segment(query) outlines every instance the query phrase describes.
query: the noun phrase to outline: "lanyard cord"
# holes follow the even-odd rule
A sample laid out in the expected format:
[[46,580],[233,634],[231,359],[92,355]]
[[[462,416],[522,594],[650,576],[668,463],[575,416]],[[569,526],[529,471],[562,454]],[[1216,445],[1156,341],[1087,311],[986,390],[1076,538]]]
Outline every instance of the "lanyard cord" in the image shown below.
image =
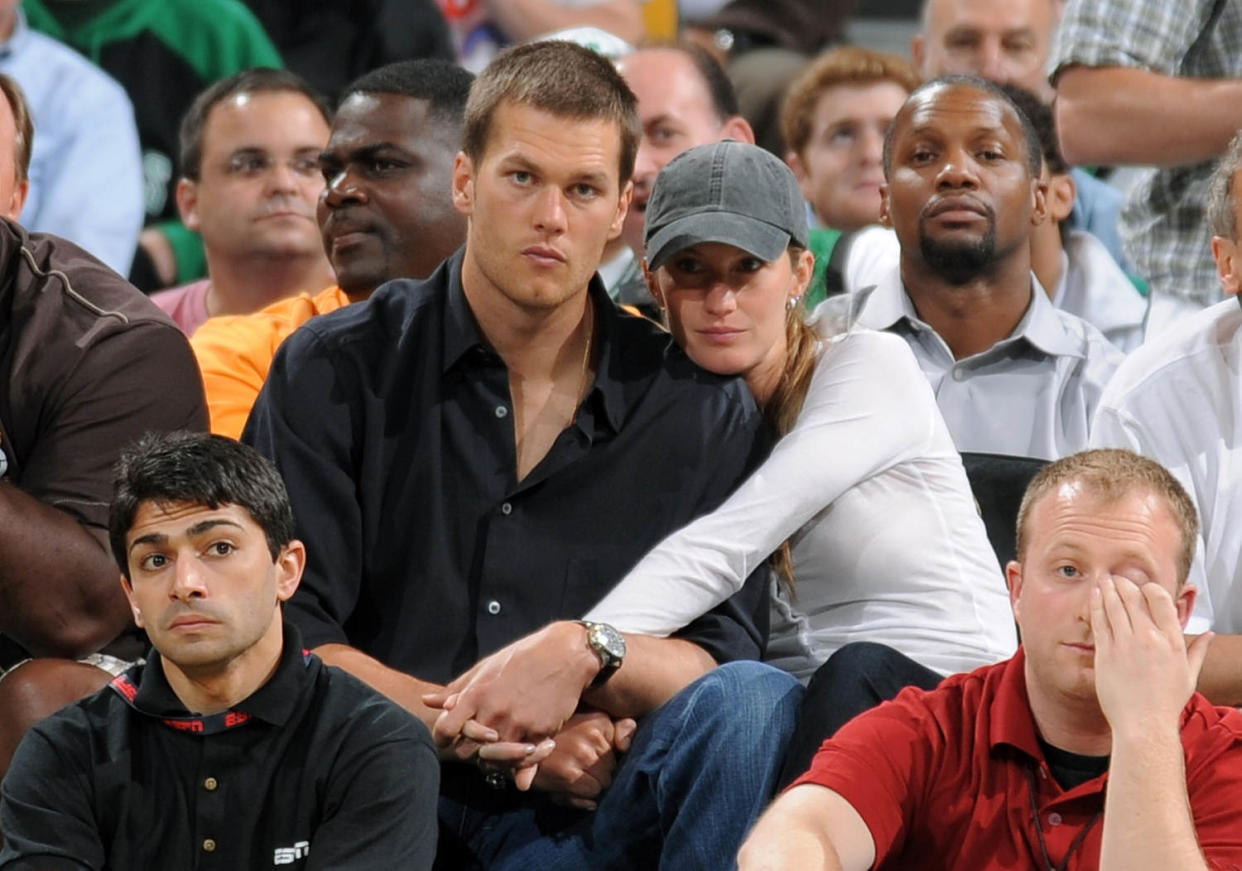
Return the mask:
[[1033,818],[1033,822],[1046,871],[1066,871],[1070,860],[1075,852],[1080,847],[1091,830],[1102,818],[1103,810],[1098,811],[1091,820],[1078,834],[1071,843],[1060,865],[1054,866],[1051,859],[1042,830],[1037,801],[1035,775],[1033,769],[1028,767],[1026,772],[1028,783],[1028,790]]

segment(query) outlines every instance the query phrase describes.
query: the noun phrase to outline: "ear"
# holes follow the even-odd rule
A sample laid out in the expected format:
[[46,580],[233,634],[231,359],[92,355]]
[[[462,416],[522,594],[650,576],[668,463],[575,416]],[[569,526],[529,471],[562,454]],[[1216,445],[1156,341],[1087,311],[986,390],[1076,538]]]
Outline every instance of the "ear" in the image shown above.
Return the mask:
[[1051,175],[1047,182],[1048,218],[1054,224],[1059,224],[1068,218],[1073,209],[1076,197],[1076,185],[1072,177],[1069,173]]
[[885,181],[880,188],[881,202],[878,222],[882,226],[888,228],[892,227],[890,211],[889,186]]
[[175,193],[177,206],[183,225],[192,230],[199,230],[201,226],[197,212],[197,184],[189,178],[183,177],[178,180]]
[[1193,584],[1184,583],[1175,595],[1174,602],[1181,627],[1184,630],[1193,611],[1194,604],[1197,599],[1198,590]]
[[140,628],[144,628],[144,623],[142,614],[133,594],[133,590],[131,582],[122,574],[119,575],[120,582],[132,612],[136,626]]
[[1237,295],[1242,288],[1242,259],[1240,259],[1238,245],[1235,241],[1219,236],[1213,236],[1211,240],[1211,248],[1223,292],[1228,295]]
[[3,216],[13,221],[18,221],[25,204],[29,189],[29,179],[24,179],[15,185]]
[[754,130],[746,119],[739,115],[732,115],[722,124],[720,139],[734,139],[749,144],[755,144],[756,140]]
[[800,253],[794,269],[794,276],[789,295],[791,299],[799,299],[804,296],[809,286],[814,273],[815,261],[815,254],[808,249],[804,249]]
[[621,192],[618,203],[618,210],[610,227],[608,238],[609,241],[615,240],[620,236],[632,197],[634,185],[632,179],[625,184]]
[[1020,621],[1020,599],[1023,582],[1021,562],[1011,561],[1006,566],[1006,579],[1012,611],[1016,620]]
[[294,539],[285,545],[275,561],[277,599],[283,602],[291,598],[298,586],[304,570],[306,561],[306,552],[305,545],[300,540]]
[[1049,217],[1048,202],[1048,184],[1036,178],[1033,182],[1033,205],[1031,219],[1032,226],[1037,226],[1045,222]]
[[472,160],[463,152],[458,152],[454,161],[452,180],[452,194],[453,204],[457,211],[468,217],[472,216],[473,210],[474,176],[475,170]]
[[921,75],[923,74],[923,68],[925,57],[925,37],[920,33],[913,36],[911,40],[911,55],[914,62],[914,65]]
[[784,159],[787,165],[793,173],[799,184],[804,197],[809,198],[808,184],[809,180],[807,170],[804,162],[798,153],[792,150],[786,152]]

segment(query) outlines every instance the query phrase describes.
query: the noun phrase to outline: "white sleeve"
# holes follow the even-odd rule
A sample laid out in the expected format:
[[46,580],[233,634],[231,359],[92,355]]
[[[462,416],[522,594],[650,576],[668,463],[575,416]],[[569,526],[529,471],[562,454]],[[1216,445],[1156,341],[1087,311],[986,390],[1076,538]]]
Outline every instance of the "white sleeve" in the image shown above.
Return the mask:
[[717,509],[666,538],[634,567],[585,618],[612,624],[623,631],[666,637],[739,590],[747,577],[784,541],[853,486],[925,450],[937,426],[939,414],[931,390],[906,343],[898,337],[860,329],[824,346],[801,413],[792,430],[776,444],[767,460]]
[[[1112,399],[1113,389],[1108,387],[1093,420],[1089,443],[1091,448],[1120,448],[1132,451],[1162,464],[1174,475],[1196,502],[1197,492],[1184,460],[1172,462],[1169,453],[1163,450],[1143,424]],[[1211,629],[1214,622],[1214,609],[1204,564],[1205,542],[1201,525],[1193,559],[1187,581],[1195,586],[1198,592],[1193,610],[1185,631],[1190,634],[1200,634]]]

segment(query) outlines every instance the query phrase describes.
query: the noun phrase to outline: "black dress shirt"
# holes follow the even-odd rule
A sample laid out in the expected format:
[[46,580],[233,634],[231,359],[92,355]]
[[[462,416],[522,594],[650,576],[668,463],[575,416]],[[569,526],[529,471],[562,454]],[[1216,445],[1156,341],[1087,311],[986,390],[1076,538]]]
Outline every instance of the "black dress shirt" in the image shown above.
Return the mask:
[[3,871],[238,869],[428,869],[435,854],[439,764],[428,733],[418,720],[349,675],[304,652],[295,629],[285,623],[286,639],[279,667],[268,682],[234,709],[207,717],[190,715],[169,686],[158,654],[114,680],[110,686],[39,723],[24,737],[0,789],[0,823],[5,839],[0,861]]
[[[485,655],[553,620],[579,617],[600,599],[656,542],[721,502],[767,450],[760,415],[744,383],[700,371],[654,326],[613,307],[597,278],[591,285],[598,349],[596,378],[574,419],[528,476],[518,483],[508,369],[482,336],[461,289],[461,251],[424,281],[396,280],[381,287],[369,301],[314,319],[291,336],[278,352],[242,438],[275,461],[287,482],[301,537],[308,545],[309,565],[288,613],[311,646],[346,642],[418,678],[444,683]],[[682,634],[721,660],[760,657],[767,630],[767,572],[762,569],[733,597],[686,628]]]

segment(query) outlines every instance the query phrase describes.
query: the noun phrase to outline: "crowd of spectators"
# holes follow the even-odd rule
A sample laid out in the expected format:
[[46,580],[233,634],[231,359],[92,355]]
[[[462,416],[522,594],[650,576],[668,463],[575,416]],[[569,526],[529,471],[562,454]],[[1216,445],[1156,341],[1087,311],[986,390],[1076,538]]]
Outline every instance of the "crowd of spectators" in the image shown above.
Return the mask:
[[567,869],[1242,868],[1242,562],[1231,522],[1242,519],[1242,212],[1242,0],[922,0],[907,53],[851,44],[859,4],[846,0],[281,0],[0,0],[0,870],[134,868]]

